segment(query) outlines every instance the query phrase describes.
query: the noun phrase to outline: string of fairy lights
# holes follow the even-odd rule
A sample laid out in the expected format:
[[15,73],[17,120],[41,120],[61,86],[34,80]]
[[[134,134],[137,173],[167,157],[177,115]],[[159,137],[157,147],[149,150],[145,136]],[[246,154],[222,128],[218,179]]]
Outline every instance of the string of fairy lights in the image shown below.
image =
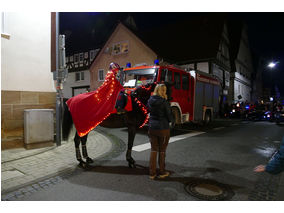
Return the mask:
[[[111,81],[110,86],[111,88],[109,93],[107,96],[107,101],[113,95],[114,89],[115,79],[115,75],[114,71],[109,71],[106,76],[104,83],[95,91],[94,97],[96,98],[97,102],[101,102],[99,90],[100,91],[107,83],[108,85],[110,80]],[[135,96],[134,100],[140,108],[141,111],[145,117],[143,123],[138,127],[141,128],[144,126],[145,126],[149,119],[149,116],[147,107],[136,97]],[[87,131],[79,133],[79,136],[82,137],[89,133],[89,132],[101,123],[110,116],[113,112],[110,112],[100,121],[92,125],[92,127],[87,130]],[[154,84],[149,87],[141,86],[139,87],[144,90],[149,91],[151,90],[152,86],[156,84],[156,81]]]

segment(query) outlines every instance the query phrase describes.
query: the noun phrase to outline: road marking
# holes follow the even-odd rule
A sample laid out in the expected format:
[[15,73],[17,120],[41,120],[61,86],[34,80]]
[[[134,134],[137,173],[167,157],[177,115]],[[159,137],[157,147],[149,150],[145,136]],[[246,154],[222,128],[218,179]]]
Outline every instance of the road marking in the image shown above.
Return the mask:
[[219,130],[224,128],[226,127],[216,127],[218,128],[213,128],[213,130]]
[[[184,140],[183,139],[195,136],[206,133],[204,132],[194,132],[190,133],[176,136],[170,138],[169,143],[172,143],[180,140]],[[151,145],[149,141],[148,143],[143,144],[135,146],[134,146],[132,150],[139,152],[147,150],[147,149],[151,149]]]
[[240,125],[238,123],[233,123],[232,126]]

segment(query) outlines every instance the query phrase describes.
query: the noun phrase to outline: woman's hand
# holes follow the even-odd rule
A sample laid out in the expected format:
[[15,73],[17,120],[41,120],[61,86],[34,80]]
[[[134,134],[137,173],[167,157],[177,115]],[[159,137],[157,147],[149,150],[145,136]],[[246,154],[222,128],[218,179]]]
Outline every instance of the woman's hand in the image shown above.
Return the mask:
[[254,172],[264,172],[266,168],[266,166],[264,165],[258,165],[258,166],[254,168]]

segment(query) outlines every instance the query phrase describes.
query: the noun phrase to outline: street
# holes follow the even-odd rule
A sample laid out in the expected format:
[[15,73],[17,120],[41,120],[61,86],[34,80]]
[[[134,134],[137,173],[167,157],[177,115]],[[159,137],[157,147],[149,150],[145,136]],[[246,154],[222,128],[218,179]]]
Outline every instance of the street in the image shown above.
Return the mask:
[[[127,143],[127,132],[126,128],[114,129],[108,129],[100,127],[96,130],[102,132],[118,144],[118,149],[95,161],[87,171],[79,167],[72,171],[55,178],[60,181],[35,191],[26,196],[22,196],[14,199],[24,201],[70,201],[74,200],[83,201],[187,201],[197,201],[202,199],[188,192],[189,184],[201,181],[212,181],[227,187],[229,192],[223,198],[219,196],[220,200],[242,201],[255,200],[275,200],[280,179],[280,175],[273,176],[265,173],[254,173],[253,169],[256,165],[265,164],[278,148],[284,132],[284,125],[277,125],[271,122],[253,122],[237,120],[215,120],[210,126],[206,127],[191,124],[180,127],[172,132],[166,155],[166,169],[171,172],[171,176],[163,180],[149,180],[148,167],[150,147],[146,129],[139,130],[135,138],[132,156],[137,162],[137,168],[129,168],[125,158]],[[214,189],[202,190],[206,195],[214,194]],[[215,195],[219,194],[216,188]]]

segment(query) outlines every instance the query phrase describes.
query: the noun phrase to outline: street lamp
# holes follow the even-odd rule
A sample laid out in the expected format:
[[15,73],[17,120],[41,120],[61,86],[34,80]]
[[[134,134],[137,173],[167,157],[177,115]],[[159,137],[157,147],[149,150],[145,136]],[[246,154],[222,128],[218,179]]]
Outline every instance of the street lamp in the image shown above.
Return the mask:
[[[272,61],[266,66],[271,70],[276,68],[276,65],[280,63],[279,61]],[[280,96],[277,91],[278,91],[277,85],[275,83],[275,79],[272,78],[272,81],[274,85],[275,89],[276,97],[280,98],[281,97],[277,97]]]
[[276,67],[275,66],[280,62],[270,62],[268,65],[268,67],[272,69]]

